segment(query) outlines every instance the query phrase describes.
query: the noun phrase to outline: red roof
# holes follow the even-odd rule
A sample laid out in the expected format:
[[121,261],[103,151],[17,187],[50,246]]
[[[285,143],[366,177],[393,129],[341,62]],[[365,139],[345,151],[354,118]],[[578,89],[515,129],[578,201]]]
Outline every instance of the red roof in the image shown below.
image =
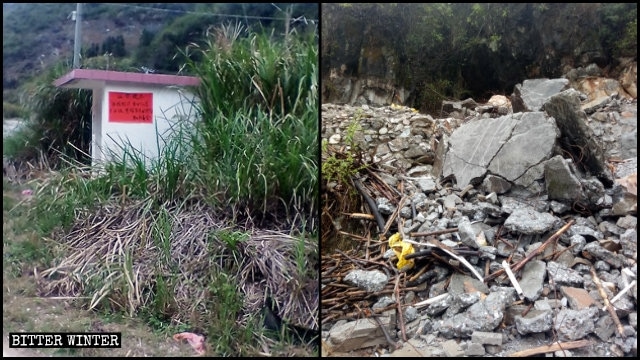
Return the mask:
[[106,82],[132,83],[139,84],[160,85],[168,86],[172,85],[183,86],[198,86],[200,82],[198,77],[172,75],[136,73],[100,70],[88,69],[75,69],[67,74],[55,80],[53,83],[56,87],[81,88],[93,89],[102,86]]

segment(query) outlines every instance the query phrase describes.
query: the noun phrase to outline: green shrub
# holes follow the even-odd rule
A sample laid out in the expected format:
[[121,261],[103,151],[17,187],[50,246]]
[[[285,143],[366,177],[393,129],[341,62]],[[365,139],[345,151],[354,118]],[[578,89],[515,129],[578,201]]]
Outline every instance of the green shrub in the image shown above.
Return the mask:
[[[9,156],[18,161],[37,161],[36,154],[43,154],[52,168],[58,168],[61,164],[64,156],[86,163],[90,161],[88,154],[91,138],[91,114],[92,94],[90,90],[56,88],[52,82],[72,69],[61,63],[50,69],[47,73],[30,83],[22,95],[21,103],[30,116],[25,125],[29,130],[19,134],[20,138],[12,152]],[[24,144],[21,149],[19,144]]]
[[23,108],[19,105],[12,103],[4,101],[3,102],[3,119],[18,118],[24,118],[26,114],[26,113]]

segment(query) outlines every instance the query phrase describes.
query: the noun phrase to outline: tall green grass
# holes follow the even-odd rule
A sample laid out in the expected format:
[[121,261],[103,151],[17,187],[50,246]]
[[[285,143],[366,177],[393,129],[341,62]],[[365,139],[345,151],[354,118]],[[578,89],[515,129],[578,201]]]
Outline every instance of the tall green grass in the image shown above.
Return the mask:
[[196,91],[200,101],[196,104],[201,120],[197,125],[197,137],[193,138],[195,157],[198,167],[198,180],[214,193],[223,193],[224,205],[233,204],[248,207],[253,214],[284,210],[283,217],[292,217],[294,211],[313,218],[317,212],[319,151],[318,146],[318,47],[315,39],[296,37],[279,38],[271,34],[248,33],[240,27],[227,26],[210,33],[206,47],[194,46],[186,50],[201,52],[202,62],[187,62],[188,69],[202,80]]

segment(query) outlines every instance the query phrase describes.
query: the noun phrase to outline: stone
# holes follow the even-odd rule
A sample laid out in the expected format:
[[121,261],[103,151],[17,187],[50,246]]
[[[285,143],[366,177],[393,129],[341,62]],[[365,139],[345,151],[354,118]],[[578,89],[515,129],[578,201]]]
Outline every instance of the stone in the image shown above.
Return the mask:
[[[328,342],[333,346],[333,350],[338,351],[346,352],[387,343],[383,332],[376,321],[370,318],[364,318],[357,320],[334,325],[329,332]],[[379,317],[378,319],[391,331],[389,317]]]
[[448,340],[442,343],[442,348],[444,352],[447,357],[461,357],[464,355],[464,351],[461,347],[459,343],[454,340]]
[[513,112],[532,111],[540,111],[547,100],[551,97],[568,88],[569,82],[567,79],[542,79],[530,79],[524,80],[522,84],[517,84],[514,89],[514,92],[511,96],[511,101],[513,109]]
[[515,316],[515,322],[517,330],[520,334],[524,335],[532,333],[536,333],[545,332],[551,329],[553,321],[553,312],[548,310],[530,310],[524,317],[520,314]]
[[583,198],[583,195],[581,191],[581,184],[579,179],[575,174],[574,170],[571,165],[571,160],[565,159],[558,155],[545,162],[545,184],[547,193],[550,199],[557,200],[561,202],[566,201],[572,201]]
[[482,184],[482,188],[485,192],[490,193],[503,194],[509,191],[512,186],[510,182],[503,178],[495,175],[489,174],[484,179]]
[[584,282],[583,277],[576,271],[563,265],[553,261],[549,261],[547,264],[547,274],[548,276],[556,287],[564,285],[569,286],[575,287],[582,286]]
[[529,208],[519,208],[521,209],[514,210],[504,223],[504,227],[512,231],[524,234],[541,234],[551,230],[556,225],[560,223],[560,219],[557,217],[548,213],[541,213]]
[[387,283],[388,279],[387,275],[382,272],[378,270],[367,271],[361,270],[352,270],[344,277],[344,281],[349,284],[365,290],[368,292],[374,292],[381,291]]
[[472,342],[484,345],[503,345],[503,338],[502,334],[498,333],[490,332],[478,331],[474,331],[471,336],[471,340]]
[[610,187],[613,183],[612,175],[606,166],[604,160],[604,153],[601,146],[597,143],[596,138],[590,129],[586,124],[587,120],[586,114],[581,110],[580,105],[579,95],[577,91],[573,89],[569,89],[551,97],[543,106],[543,110],[555,119],[560,132],[559,144],[564,150],[570,154],[573,159],[581,159],[577,164],[580,170],[593,175],[604,184],[605,187]]
[[533,260],[524,265],[522,276],[519,282],[523,292],[523,294],[528,301],[536,301],[542,292],[544,279],[546,272],[546,266],[545,262],[537,260]]
[[598,313],[598,309],[594,308],[587,308],[589,309],[577,310],[563,309],[558,312],[554,327],[560,339],[565,340],[572,341],[581,339],[585,337],[589,334],[594,331],[595,327],[594,322],[594,318]]
[[587,308],[594,305],[597,305],[595,300],[591,297],[587,291],[581,288],[570,287],[566,286],[562,286],[560,289],[561,293],[567,298],[570,308],[575,310],[579,310]]
[[481,356],[485,355],[485,350],[483,346],[479,344],[474,343],[470,343],[464,351],[464,355],[467,356]]

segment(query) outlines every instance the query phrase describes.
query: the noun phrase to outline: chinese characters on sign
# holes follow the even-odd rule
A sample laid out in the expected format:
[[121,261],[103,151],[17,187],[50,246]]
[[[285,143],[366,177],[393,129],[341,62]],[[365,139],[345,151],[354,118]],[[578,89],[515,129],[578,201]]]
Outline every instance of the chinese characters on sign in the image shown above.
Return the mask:
[[136,123],[153,123],[153,93],[135,93],[109,92],[109,122]]

